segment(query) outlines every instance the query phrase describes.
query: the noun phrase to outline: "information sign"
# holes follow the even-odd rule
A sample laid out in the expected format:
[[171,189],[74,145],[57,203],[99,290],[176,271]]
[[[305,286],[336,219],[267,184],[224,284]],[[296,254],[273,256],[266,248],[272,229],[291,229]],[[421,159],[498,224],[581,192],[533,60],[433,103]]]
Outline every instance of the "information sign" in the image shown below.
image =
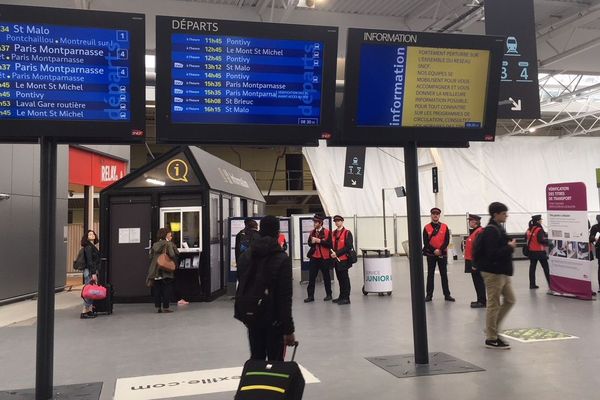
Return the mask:
[[496,113],[502,45],[502,39],[494,37],[349,29],[346,64],[344,126],[342,134],[333,140],[343,144],[398,145],[415,140],[421,145],[431,143],[449,144],[473,140],[494,140],[495,135]]

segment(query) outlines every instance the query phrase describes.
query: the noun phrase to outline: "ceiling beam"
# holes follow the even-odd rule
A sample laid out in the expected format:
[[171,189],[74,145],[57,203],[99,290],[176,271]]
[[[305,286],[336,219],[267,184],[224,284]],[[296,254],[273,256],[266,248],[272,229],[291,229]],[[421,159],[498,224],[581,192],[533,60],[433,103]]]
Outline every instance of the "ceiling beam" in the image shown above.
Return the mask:
[[583,52],[600,45],[600,38],[597,38],[584,43],[583,43],[564,52],[548,58],[539,62],[539,68],[543,68]]
[[596,21],[600,16],[600,4],[595,4],[597,5],[590,6],[572,15],[562,18],[554,23],[549,24],[538,29],[537,36],[537,40],[554,37],[560,34],[573,29],[573,28],[581,26],[593,21]]

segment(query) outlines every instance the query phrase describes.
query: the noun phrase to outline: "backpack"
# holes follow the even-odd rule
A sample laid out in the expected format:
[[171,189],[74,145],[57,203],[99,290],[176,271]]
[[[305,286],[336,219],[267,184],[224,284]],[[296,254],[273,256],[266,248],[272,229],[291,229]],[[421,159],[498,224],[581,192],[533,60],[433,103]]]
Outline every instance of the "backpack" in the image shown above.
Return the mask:
[[240,254],[241,254],[248,250],[250,246],[252,239],[253,235],[249,235],[246,231],[242,231],[238,234],[240,234],[239,244],[239,248]]
[[76,258],[73,262],[73,269],[80,271],[83,271],[86,267],[85,252],[85,248],[82,247],[79,251],[77,256]]
[[482,237],[487,227],[492,227],[500,233],[500,229],[496,226],[492,224],[488,224],[482,233],[480,233],[476,238],[473,247],[473,251],[472,255],[473,259],[472,262],[473,266],[478,267],[485,257],[485,249]]
[[234,318],[242,322],[249,327],[255,325],[260,322],[267,311],[271,302],[270,289],[271,277],[271,272],[268,267],[269,262],[259,263],[253,258],[250,251],[244,256],[250,258],[250,265],[247,271],[239,276],[239,283],[236,294],[234,308]]

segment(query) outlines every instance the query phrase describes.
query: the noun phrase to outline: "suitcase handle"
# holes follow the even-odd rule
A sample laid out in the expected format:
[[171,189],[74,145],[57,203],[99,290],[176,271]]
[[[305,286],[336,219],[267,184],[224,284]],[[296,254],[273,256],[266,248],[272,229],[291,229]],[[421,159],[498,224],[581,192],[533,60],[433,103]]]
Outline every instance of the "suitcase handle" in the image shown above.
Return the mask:
[[[293,345],[294,348],[291,360],[292,362],[293,360],[294,362],[296,353],[299,343],[298,341],[295,341]],[[284,359],[285,357],[285,350],[284,352]],[[286,347],[286,350],[288,346],[284,346]],[[291,346],[289,346],[289,347],[293,347]]]

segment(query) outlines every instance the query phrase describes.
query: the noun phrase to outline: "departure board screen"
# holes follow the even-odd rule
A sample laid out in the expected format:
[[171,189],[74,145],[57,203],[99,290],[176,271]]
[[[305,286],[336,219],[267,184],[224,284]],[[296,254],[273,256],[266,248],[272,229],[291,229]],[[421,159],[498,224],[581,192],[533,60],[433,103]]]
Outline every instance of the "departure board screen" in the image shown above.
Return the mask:
[[494,37],[350,29],[346,63],[345,98],[346,108],[344,138],[352,144],[374,142],[392,145],[414,140],[421,142],[461,143],[472,140],[494,140],[502,44],[501,38]]
[[[333,126],[333,104],[337,39],[337,28],[210,20],[188,20],[169,17],[157,17],[158,36],[157,40],[158,94],[159,138],[163,141],[186,141],[246,143],[283,143],[314,144],[328,128]],[[210,128],[217,129],[218,134],[210,134]]]
[[179,123],[264,124],[305,125],[319,125],[321,109],[322,60],[321,51],[324,43],[306,41],[265,39],[225,36],[173,34],[172,39],[172,71],[173,86],[172,101],[172,121]]
[[0,124],[3,128],[0,137],[26,141],[29,136],[52,136],[77,143],[107,143],[129,141],[136,142],[143,139],[145,125],[144,16],[137,14],[112,13],[51,8],[9,6],[0,6]]
[[0,118],[27,119],[44,119],[99,121],[130,120],[129,31],[123,30],[88,28],[53,25],[3,22],[0,18]]

